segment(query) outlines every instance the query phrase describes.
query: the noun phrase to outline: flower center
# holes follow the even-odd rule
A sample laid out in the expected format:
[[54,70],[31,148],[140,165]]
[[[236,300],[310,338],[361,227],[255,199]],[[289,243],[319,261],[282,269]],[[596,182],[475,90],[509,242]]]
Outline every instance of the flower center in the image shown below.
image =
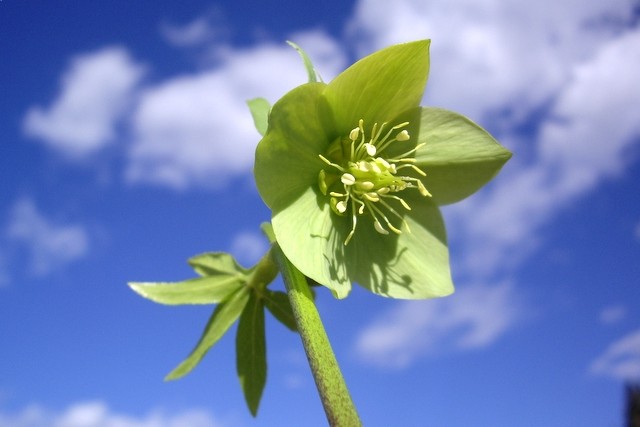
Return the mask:
[[[348,137],[338,141],[338,147],[332,144],[328,154],[334,154],[337,149],[341,149],[343,161],[339,164],[333,162],[323,155],[318,155],[330,168],[319,171],[318,182],[322,194],[330,196],[330,205],[334,213],[343,217],[350,211],[352,222],[352,228],[343,244],[347,245],[355,233],[358,216],[368,214],[372,216],[374,228],[377,232],[386,235],[390,230],[399,235],[403,226],[409,232],[409,226],[397,209],[411,210],[410,206],[396,194],[410,188],[416,188],[423,197],[431,196],[420,179],[399,174],[401,170],[408,168],[425,177],[425,172],[415,165],[415,158],[410,157],[423,143],[400,155],[392,158],[385,158],[384,152],[392,143],[409,141],[410,135],[405,128],[409,123],[405,122],[392,127],[382,136],[386,123],[379,126],[375,123],[369,137],[365,135],[363,119],[360,119],[357,127],[350,132]],[[396,225],[388,217],[397,218]]]

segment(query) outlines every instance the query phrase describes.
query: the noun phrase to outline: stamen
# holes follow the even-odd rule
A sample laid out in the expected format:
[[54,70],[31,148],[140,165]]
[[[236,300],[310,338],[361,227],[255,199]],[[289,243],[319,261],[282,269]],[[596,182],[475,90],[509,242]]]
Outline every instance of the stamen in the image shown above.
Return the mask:
[[[423,197],[431,196],[422,181],[415,177],[398,175],[399,170],[409,168],[422,177],[427,175],[417,164],[414,153],[426,143],[422,143],[400,155],[392,158],[385,156],[384,151],[392,143],[401,143],[410,140],[409,130],[403,128],[410,124],[403,122],[388,129],[386,121],[382,124],[374,123],[369,133],[365,134],[364,120],[360,119],[357,126],[350,131],[348,137],[341,140],[342,150],[338,154],[335,149],[328,157],[336,160],[341,153],[343,157],[336,164],[323,155],[319,155],[320,160],[332,168],[322,169],[318,175],[318,183],[321,193],[330,196],[331,210],[340,216],[345,216],[350,208],[350,213],[352,226],[344,242],[346,246],[356,233],[358,215],[371,214],[374,229],[380,234],[387,235],[391,232],[401,234],[403,229],[410,232],[408,223],[404,218],[404,211],[412,211],[409,205],[401,196],[394,194],[409,188],[416,188]],[[339,177],[342,188],[335,187]],[[389,218],[394,220],[395,226]]]
[[320,190],[323,195],[326,195],[328,190],[328,186],[326,182],[326,174],[324,170],[325,169],[321,169],[318,176],[318,183]]
[[383,228],[378,220],[375,220],[374,223],[374,227],[377,232],[384,235],[388,235],[389,233],[388,231]]
[[359,190],[364,191],[368,191],[373,189],[374,188],[374,184],[372,182],[368,181],[365,181],[361,182],[357,182],[356,184],[356,188]]
[[409,134],[407,130],[403,130],[396,136],[396,140],[401,142],[409,140],[410,138]]
[[332,162],[323,156],[319,154],[319,158],[324,162],[330,166],[334,167],[341,171],[341,172],[345,172],[345,169],[339,165]]
[[352,175],[348,173],[344,173],[341,177],[341,182],[346,186],[350,186],[355,184],[356,180],[356,178]]
[[[397,234],[401,234],[403,232],[397,228],[393,226],[393,225],[386,216],[380,209],[375,206],[371,205],[370,208],[383,218],[388,227],[395,233]],[[395,211],[391,210],[392,212],[397,214]],[[378,221],[377,218],[376,216],[376,221]],[[375,224],[374,222],[374,226],[375,228]],[[385,233],[383,234],[387,234],[389,233]]]
[[405,164],[407,165],[402,165],[398,167],[397,166],[397,170],[408,167],[413,169],[414,170],[419,174],[424,177],[428,176],[427,175],[426,173],[416,166],[412,164]]
[[365,143],[364,146],[368,155],[370,156],[374,156],[375,155],[377,151],[375,146],[369,143]]
[[350,132],[349,137],[351,140],[355,142],[359,135],[360,131],[361,130],[357,127]]

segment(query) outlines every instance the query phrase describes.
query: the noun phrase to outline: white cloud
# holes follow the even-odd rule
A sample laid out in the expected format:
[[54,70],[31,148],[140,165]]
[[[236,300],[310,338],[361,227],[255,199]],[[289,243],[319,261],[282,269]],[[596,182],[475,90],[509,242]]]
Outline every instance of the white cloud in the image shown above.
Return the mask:
[[612,344],[597,358],[590,365],[589,370],[592,374],[606,376],[623,380],[640,380],[640,329],[628,334]]
[[[359,46],[361,55],[393,43],[422,38],[432,38],[430,79],[427,89],[426,103],[456,110],[500,129],[499,138],[515,151],[515,156],[492,185],[480,194],[446,210],[454,243],[459,239],[468,273],[494,275],[519,264],[542,240],[539,232],[559,211],[597,187],[604,179],[621,174],[632,159],[626,155],[640,135],[640,102],[632,89],[640,72],[640,31],[624,27],[633,17],[632,3],[627,0],[596,2],[587,0],[524,2],[518,0],[473,2],[469,0],[438,0],[427,2],[416,0],[398,0],[391,9],[383,0],[360,0],[349,26],[349,35]],[[541,111],[547,113],[532,137],[517,136],[517,127]]]
[[506,108],[527,109],[553,95],[564,81],[572,64],[587,57],[600,41],[609,39],[613,30],[605,23],[620,21],[632,15],[631,3],[627,0],[600,2],[588,0],[573,0],[560,3],[553,0],[535,2],[486,0],[482,2],[470,0],[397,0],[391,9],[385,0],[360,0],[355,7],[355,13],[348,26],[349,38],[358,44],[361,55],[392,44],[422,38],[432,38],[432,63],[428,99],[434,104],[460,111],[478,120],[488,111]]
[[612,305],[604,308],[600,311],[599,318],[600,322],[606,325],[609,325],[617,323],[624,319],[628,311],[626,307],[622,305]]
[[234,237],[232,242],[230,251],[240,263],[248,267],[254,265],[267,251],[269,247],[266,237],[258,233],[250,232],[241,232]]
[[[142,95],[139,107],[134,116],[134,143],[129,153],[128,179],[134,182],[150,182],[180,189],[195,185],[217,188],[252,169],[255,146],[260,138],[255,128],[245,100],[260,96],[274,102],[290,89],[306,80],[305,71],[295,51],[283,43],[279,45],[264,44],[250,49],[233,51],[228,49],[219,50],[220,63],[216,68],[196,74],[177,77],[149,89]],[[321,70],[323,65],[335,66],[337,56],[326,51],[338,51],[337,45],[324,33],[314,32],[300,35],[312,50],[319,51],[325,60],[317,65]]]
[[61,91],[56,100],[47,108],[36,106],[29,109],[24,120],[24,130],[27,135],[41,139],[55,149],[71,158],[77,159],[93,153],[102,148],[116,137],[115,126],[131,100],[132,92],[142,77],[143,68],[132,61],[125,49],[118,47],[111,47],[74,58],[62,80]]
[[629,91],[640,72],[640,31],[634,31],[613,40],[601,47],[590,60],[575,66],[572,79],[559,94],[549,117],[541,126],[533,161],[527,164],[516,159],[514,167],[508,168],[494,184],[492,190],[448,210],[464,229],[469,240],[466,265],[473,271],[491,273],[510,259],[518,259],[526,255],[539,242],[538,231],[558,211],[597,187],[604,179],[616,176],[624,171],[630,160],[627,153],[640,137],[640,102]]
[[62,412],[55,412],[47,410],[37,405],[30,406],[15,414],[6,414],[0,413],[0,425],[4,427],[218,427],[222,425],[207,411],[193,409],[172,415],[167,414],[161,411],[154,411],[143,417],[136,417],[111,411],[106,404],[100,401],[78,403],[70,406]]
[[29,253],[30,272],[35,276],[43,276],[85,256],[89,249],[89,237],[87,231],[83,226],[76,224],[60,224],[49,219],[38,211],[33,201],[29,199],[20,199],[12,208],[9,221],[6,228],[6,234],[9,239],[25,247]]
[[436,300],[396,302],[393,308],[377,318],[360,333],[356,341],[355,350],[358,357],[366,362],[382,367],[393,368],[406,368],[418,358],[425,355],[480,348],[492,344],[516,325],[523,317],[523,305],[510,285],[490,286],[481,286],[475,285],[458,290],[453,296]]
[[[640,103],[631,90],[640,74],[640,31],[623,27],[633,14],[630,0],[599,2],[587,0],[524,2],[519,0],[474,2],[470,0],[447,1],[398,0],[391,9],[383,0],[359,0],[347,29],[347,43],[357,43],[360,55],[396,42],[425,37],[433,38],[431,79],[427,89],[428,103],[460,111],[477,120],[495,122],[498,113],[505,113],[499,124],[503,142],[515,149],[516,156],[488,191],[446,211],[449,221],[454,223],[452,238],[464,240],[464,259],[469,272],[493,274],[504,266],[515,265],[541,242],[540,229],[561,209],[593,190],[603,179],[623,172],[629,160],[625,155],[640,133]],[[306,78],[297,54],[285,44],[260,43],[251,48],[239,49],[214,44],[215,66],[196,73],[173,77],[141,93],[133,117],[126,175],[131,183],[149,183],[183,189],[198,186],[220,188],[247,174],[253,165],[254,148],[259,139],[244,101],[262,95],[272,102]],[[307,50],[328,82],[345,64],[345,53],[334,38],[318,30],[298,33],[290,37]],[[199,43],[216,31],[211,15],[196,19],[183,27],[166,27],[165,36],[172,32],[177,44]],[[543,117],[532,138],[514,136],[513,129],[541,110]],[[65,104],[76,105],[62,96],[46,117],[64,116]],[[127,59],[122,69],[139,70]],[[131,95],[130,89],[122,91],[124,98]],[[99,52],[86,58],[101,58]]]
[[165,24],[161,25],[161,33],[170,44],[179,47],[189,47],[198,46],[210,42],[220,35],[225,32],[224,28],[214,22],[215,16],[210,15],[199,17],[188,23],[183,25]]

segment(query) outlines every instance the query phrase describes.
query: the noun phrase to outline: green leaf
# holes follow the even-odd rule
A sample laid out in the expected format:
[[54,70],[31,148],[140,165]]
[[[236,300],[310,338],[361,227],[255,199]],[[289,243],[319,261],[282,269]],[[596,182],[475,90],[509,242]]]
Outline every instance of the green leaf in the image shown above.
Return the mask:
[[266,382],[267,368],[265,330],[264,307],[262,301],[256,294],[252,292],[239,320],[236,339],[236,351],[237,371],[246,402],[252,415],[256,416],[264,387]]
[[321,81],[315,69],[311,60],[304,50],[294,43],[290,41],[286,42],[295,49],[301,57],[308,75],[308,82],[311,83]]
[[158,303],[170,305],[193,304],[211,304],[218,303],[244,285],[245,282],[242,276],[235,275],[233,276],[211,276],[170,283],[156,282],[158,283],[148,283],[132,282],[128,284],[133,290],[142,296]]
[[428,175],[422,180],[438,205],[453,203],[463,199],[477,191],[495,176],[512,155],[509,151],[500,145],[489,133],[473,122],[460,114],[437,108],[421,108],[421,122],[417,142],[426,144],[416,152],[417,163]]
[[272,244],[276,243],[275,236],[272,225],[270,222],[262,222],[260,226],[261,230],[265,236],[269,241]]
[[268,128],[268,118],[271,106],[267,100],[263,98],[255,98],[248,101],[247,102],[249,108],[253,118],[254,124],[260,135],[264,136]]
[[188,264],[201,276],[207,276],[230,275],[234,276],[247,274],[250,271],[239,265],[232,255],[222,252],[211,252],[194,256],[188,260]]
[[329,83],[324,94],[333,112],[338,135],[348,135],[351,129],[356,127],[360,119],[364,119],[365,128],[370,129],[376,121],[380,125],[385,122],[389,122],[404,111],[417,106],[422,98],[429,72],[429,39],[408,43],[395,45],[381,50],[358,61]]
[[189,373],[202,359],[209,350],[224,334],[238,318],[249,300],[249,293],[248,288],[243,287],[219,304],[214,311],[207,324],[199,341],[187,358],[165,377],[165,380],[172,380],[180,378]]
[[263,298],[265,305],[272,315],[284,325],[292,331],[297,331],[297,327],[288,295],[286,293],[277,291],[266,290],[266,292]]

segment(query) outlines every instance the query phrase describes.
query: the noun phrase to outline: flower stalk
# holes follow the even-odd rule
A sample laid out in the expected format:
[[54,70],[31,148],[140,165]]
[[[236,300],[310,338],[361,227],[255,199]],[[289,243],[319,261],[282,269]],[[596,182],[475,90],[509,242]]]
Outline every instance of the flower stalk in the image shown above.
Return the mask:
[[341,427],[354,427],[362,425],[358,414],[340,369],[314,302],[313,297],[305,276],[287,259],[277,243],[273,243],[274,255],[285,284],[295,319],[315,382],[330,426]]

